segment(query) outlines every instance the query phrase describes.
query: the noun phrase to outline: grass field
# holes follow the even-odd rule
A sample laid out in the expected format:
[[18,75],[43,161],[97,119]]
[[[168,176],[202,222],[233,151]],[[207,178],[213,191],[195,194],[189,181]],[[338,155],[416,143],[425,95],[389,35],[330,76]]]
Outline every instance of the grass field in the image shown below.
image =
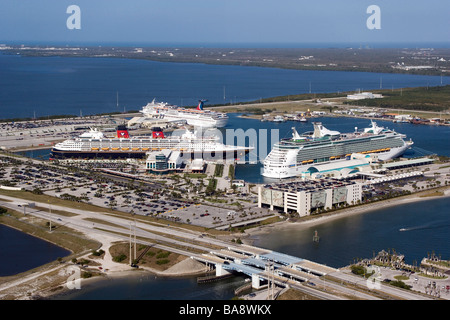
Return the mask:
[[423,111],[444,112],[450,110],[450,85],[445,86],[429,87],[406,88],[393,90],[374,90],[373,93],[382,93],[385,98],[379,99],[369,99],[345,102],[346,104],[372,107],[396,109],[401,109],[417,111]]

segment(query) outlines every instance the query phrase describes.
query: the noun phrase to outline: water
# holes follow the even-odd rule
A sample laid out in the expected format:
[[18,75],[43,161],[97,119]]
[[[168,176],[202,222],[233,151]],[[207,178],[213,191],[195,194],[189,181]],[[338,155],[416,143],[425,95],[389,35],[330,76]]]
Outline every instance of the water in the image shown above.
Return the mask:
[[[259,163],[251,165],[236,165],[236,178],[245,180],[250,183],[269,183],[274,181],[261,176],[262,166],[261,162],[270,151],[278,138],[288,138],[293,133],[291,129],[294,125],[299,133],[314,130],[311,122],[305,123],[288,121],[283,123],[263,122],[255,119],[241,118],[239,113],[229,113],[230,120],[226,128],[220,129],[224,138],[223,142],[227,144],[237,144],[237,139],[234,141],[227,141],[227,130],[235,130],[242,129],[249,137],[254,128],[256,133],[267,131],[267,138],[264,145],[261,149],[260,139],[264,139],[265,135],[256,135],[257,141],[246,141],[246,145],[252,145],[259,148],[255,151],[252,151],[252,155]],[[405,153],[404,157],[409,158],[426,156],[432,154],[436,154],[446,156],[450,156],[450,142],[447,137],[450,135],[450,127],[446,126],[420,125],[416,125],[405,123],[395,123],[388,121],[376,120],[377,124],[407,135],[407,140],[412,139],[414,143],[413,147]],[[370,119],[338,117],[322,117],[314,119],[321,122],[328,128],[332,130],[337,130],[341,132],[350,132],[354,130],[355,126],[361,129],[370,125]],[[41,149],[39,150],[30,150],[17,153],[25,156],[38,159],[48,159],[51,149]]]
[[238,276],[217,282],[198,284],[195,277],[183,278],[172,278],[158,277],[148,274],[143,274],[139,275],[133,275],[126,277],[114,278],[110,278],[106,280],[100,280],[94,283],[83,285],[80,290],[72,291],[54,298],[60,300],[160,300],[228,300],[234,297],[234,290],[241,286],[245,283],[243,276]]
[[[435,154],[446,156],[450,156],[450,142],[448,138],[450,134],[450,127],[446,126],[420,125],[415,125],[407,123],[395,123],[388,121],[376,120],[378,125],[394,130],[400,133],[406,134],[407,140],[412,139],[414,146],[403,155],[407,158],[420,157]],[[242,128],[246,133],[249,129],[256,128],[259,130],[267,130],[268,134],[266,144],[268,149],[256,151],[259,160],[263,160],[278,139],[271,139],[271,133],[279,136],[279,138],[288,138],[292,136],[292,127],[295,126],[299,134],[308,131],[313,131],[313,126],[311,121],[306,123],[289,121],[283,123],[263,122],[253,119],[249,119],[239,118],[239,114],[229,114],[230,117],[229,124],[230,129]],[[356,126],[360,129],[370,126],[370,119],[339,117],[320,117],[313,120],[322,122],[324,126],[331,130],[336,130],[342,132],[353,132]],[[260,161],[254,165],[236,165],[236,178],[245,180],[251,183],[269,183],[274,181],[270,179],[261,176],[262,165]],[[259,147],[259,140],[254,145]]]
[[64,257],[70,254],[70,251],[38,238],[28,235],[10,227],[0,224],[0,261],[3,261],[0,265],[0,276],[7,276],[17,274],[40,266],[55,260],[59,257]]
[[[441,77],[408,75],[349,72],[305,71],[232,66],[216,66],[196,64],[163,63],[137,60],[85,58],[25,58],[18,56],[0,55],[0,102],[1,118],[44,116],[58,114],[89,114],[138,109],[154,98],[178,105],[195,105],[199,98],[208,99],[210,104],[234,101],[246,101],[273,96],[308,92],[310,82],[313,92],[329,92],[355,90],[367,90],[379,88],[380,76],[386,88],[440,85]],[[379,250],[393,248],[406,255],[407,262],[419,260],[433,250],[444,258],[450,258],[448,242],[449,227],[448,198],[389,208],[332,221],[301,232],[294,230],[269,234],[255,240],[257,245],[337,267],[351,263],[355,257],[370,257]],[[171,279],[141,276],[101,281],[66,295],[60,299],[182,299],[201,300],[228,299],[232,297],[234,289],[243,283],[243,278],[234,278],[223,282],[198,285],[194,278]],[[415,146],[408,156],[418,156],[429,153],[436,153],[449,156],[448,127],[420,126],[377,121],[381,125],[405,134],[415,142]],[[35,240],[25,248],[34,248],[29,253],[24,249],[14,250],[18,237],[0,229],[0,243],[9,245],[0,249],[2,261],[10,261],[15,273],[46,263],[28,254],[43,253],[45,249],[35,249]],[[233,114],[226,129],[243,128],[279,129],[278,139],[291,136],[290,128],[295,125],[299,133],[312,130],[311,123],[273,123],[239,118],[237,114]],[[318,118],[330,129],[344,132],[368,126],[370,120],[345,118]],[[261,164],[236,167],[236,177],[252,182],[261,182],[260,170]],[[311,243],[314,230],[318,230],[321,240],[318,244]],[[47,150],[29,152],[32,157],[39,156]],[[266,155],[274,142],[268,137]],[[444,76],[442,84],[450,84],[450,79]],[[65,254],[59,253],[51,256],[50,261]],[[115,99],[119,91],[119,108]]]
[[[301,231],[294,227],[283,229],[283,232],[273,232],[257,238],[254,245],[282,252],[339,268],[354,262],[358,258],[370,258],[382,250],[394,249],[399,253],[404,254],[406,263],[413,264],[415,260],[418,266],[422,258],[433,252],[441,254],[443,259],[450,259],[450,249],[448,238],[450,231],[450,213],[448,209],[450,205],[450,197],[440,199],[417,202],[378,210],[341,218],[318,225],[309,227]],[[311,240],[316,229],[320,238],[320,243],[315,243]]]
[[[283,232],[273,232],[260,236],[254,237],[254,245],[303,258],[338,268],[353,263],[356,258],[370,258],[382,250],[394,249],[399,253],[404,254],[406,262],[412,264],[416,262],[420,264],[421,259],[434,251],[444,259],[450,258],[450,247],[448,243],[448,235],[450,231],[450,214],[447,209],[450,204],[449,197],[437,200],[431,200],[393,207],[337,219],[312,227],[307,228],[300,232],[294,227],[283,229]],[[157,278],[152,275],[142,275],[125,278],[103,280],[86,286],[82,286],[81,290],[71,291],[63,296],[53,297],[57,299],[76,300],[80,299],[87,300],[119,299],[128,300],[225,300],[233,297],[235,289],[244,284],[243,277],[238,277],[219,282],[203,284],[197,284],[195,278],[170,279],[164,278]],[[314,243],[311,239],[316,229],[320,237],[320,243]]]
[[31,158],[41,160],[48,160],[50,156],[51,152],[51,148],[45,148],[43,149],[27,150],[25,151],[15,152],[20,155]]
[[[310,83],[312,92],[328,92],[379,89],[381,78],[384,88],[392,88],[441,85],[441,77],[400,74],[388,74],[352,72],[290,70],[256,67],[210,65],[186,63],[166,63],[143,60],[100,58],[25,57],[0,54],[0,111],[0,118],[37,117],[45,117],[51,115],[87,115],[111,112],[138,110],[154,98],[181,106],[189,106],[196,105],[199,99],[208,99],[208,104],[215,104],[256,100],[261,98],[310,92]],[[450,77],[442,77],[443,84],[450,84]],[[117,106],[117,93],[120,101]]]

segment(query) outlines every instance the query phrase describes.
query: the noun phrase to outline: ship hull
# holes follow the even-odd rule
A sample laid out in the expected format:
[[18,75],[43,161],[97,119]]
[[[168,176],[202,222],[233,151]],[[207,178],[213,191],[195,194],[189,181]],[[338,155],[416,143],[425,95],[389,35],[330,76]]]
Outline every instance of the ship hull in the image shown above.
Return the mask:
[[[300,175],[305,172],[312,167],[320,163],[310,163],[312,164],[297,166],[292,166],[288,168],[283,168],[283,170],[278,170],[270,168],[264,168],[262,175],[267,178],[278,179],[282,179],[295,177]],[[379,160],[384,161],[390,160],[403,155],[410,146],[410,144],[405,144],[403,147],[393,148],[388,152],[377,154]],[[321,162],[320,165],[329,163],[333,163],[331,160],[326,162]],[[345,160],[341,160],[342,164],[342,167],[345,167]]]
[[[73,159],[112,159],[110,160],[119,159],[140,159],[144,160],[147,156],[147,152],[141,151],[130,152],[118,151],[114,152],[98,151],[82,152],[84,151],[73,151],[59,150],[54,148],[51,152],[50,159],[54,160]],[[201,151],[197,150],[187,151],[180,151],[180,157],[184,160],[202,159],[209,161],[235,160],[240,159],[250,152],[250,148],[241,148],[233,150],[213,151]]]

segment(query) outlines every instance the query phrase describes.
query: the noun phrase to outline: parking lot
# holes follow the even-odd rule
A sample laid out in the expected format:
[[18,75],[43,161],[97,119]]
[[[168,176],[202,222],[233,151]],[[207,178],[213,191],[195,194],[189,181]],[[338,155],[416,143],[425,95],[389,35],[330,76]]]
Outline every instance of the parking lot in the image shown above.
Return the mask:
[[403,280],[404,283],[411,286],[411,290],[424,293],[434,297],[438,297],[446,299],[450,299],[450,278],[442,279],[435,279],[427,277],[413,273],[404,272],[384,267],[379,267],[380,275],[379,279],[384,282],[395,281],[397,276],[403,276],[408,278],[407,280]]
[[[105,208],[113,209],[132,214],[152,216],[170,221],[181,222],[211,228],[216,228],[269,216],[274,214],[267,209],[258,208],[256,204],[248,201],[239,201],[240,198],[235,195],[224,195],[220,202],[212,203],[199,198],[197,193],[192,191],[192,187],[202,183],[198,181],[189,181],[189,184],[182,180],[178,182],[167,180],[168,189],[164,184],[155,185],[151,188],[147,188],[143,185],[139,186],[123,181],[119,181],[108,178],[97,172],[57,166],[37,160],[2,156],[0,160],[0,179],[1,185],[14,188],[27,190],[39,194],[44,194],[68,200],[83,202]],[[244,200],[249,198],[242,196]]]

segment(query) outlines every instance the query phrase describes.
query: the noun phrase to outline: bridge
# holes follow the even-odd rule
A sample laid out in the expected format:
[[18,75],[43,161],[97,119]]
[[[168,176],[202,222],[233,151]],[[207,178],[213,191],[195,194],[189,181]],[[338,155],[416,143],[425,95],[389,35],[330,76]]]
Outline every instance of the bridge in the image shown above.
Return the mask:
[[234,272],[244,274],[248,276],[252,279],[252,288],[259,289],[263,285],[269,281],[274,281],[277,285],[285,287],[291,283],[306,282],[312,279],[316,279],[321,276],[338,271],[337,269],[297,257],[269,250],[247,245],[231,246],[225,249],[212,251],[207,254],[190,257],[215,268],[218,277]]

